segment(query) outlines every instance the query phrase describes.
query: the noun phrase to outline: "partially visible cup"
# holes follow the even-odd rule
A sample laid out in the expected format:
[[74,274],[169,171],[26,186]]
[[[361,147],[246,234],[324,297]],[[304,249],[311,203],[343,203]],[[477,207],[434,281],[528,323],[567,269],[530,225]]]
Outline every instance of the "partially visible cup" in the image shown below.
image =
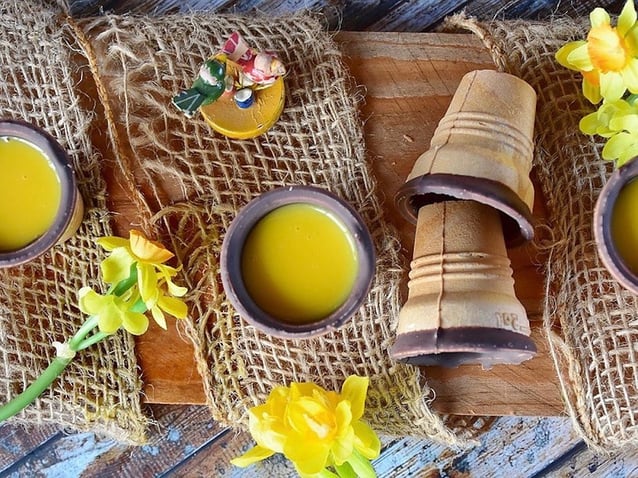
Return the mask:
[[593,224],[594,236],[599,256],[611,275],[622,285],[633,293],[638,295],[638,161],[635,159],[614,171],[600,193],[595,206]]
[[23,121],[6,119],[0,121],[0,268],[12,267],[29,262],[47,251],[57,243],[67,240],[75,233],[82,221],[84,209],[83,202],[78,190],[74,173],[67,154],[55,139],[43,130]]
[[220,262],[223,286],[229,300],[242,317],[260,330],[275,336],[287,338],[305,338],[325,334],[342,326],[359,308],[366,298],[374,275],[375,253],[371,237],[361,218],[351,206],[336,196],[319,188],[307,186],[289,186],[266,192],[249,203],[236,215],[224,238]]

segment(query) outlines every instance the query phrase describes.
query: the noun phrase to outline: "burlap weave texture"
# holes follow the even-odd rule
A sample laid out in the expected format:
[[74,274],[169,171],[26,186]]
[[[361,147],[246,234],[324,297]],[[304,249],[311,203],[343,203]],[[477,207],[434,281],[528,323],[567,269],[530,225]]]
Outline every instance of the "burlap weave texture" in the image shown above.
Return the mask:
[[[417,368],[392,362],[389,355],[400,304],[399,285],[403,272],[396,235],[383,221],[381,205],[375,194],[375,184],[366,160],[361,124],[357,114],[357,91],[352,88],[338,48],[316,19],[302,14],[286,19],[252,18],[200,14],[159,18],[107,16],[79,23],[98,60],[96,73],[109,92],[108,107],[113,111],[117,141],[121,146],[117,160],[121,171],[134,177],[135,188],[129,192],[131,201],[140,205],[140,224],[173,246],[183,264],[186,281],[194,293],[189,300],[192,320],[186,324],[186,334],[192,339],[209,406],[215,419],[224,425],[246,427],[248,408],[262,402],[273,387],[293,381],[311,381],[336,391],[349,374],[368,375],[371,380],[366,416],[374,428],[386,434],[427,436],[451,443],[459,443],[429,408],[431,393]],[[371,230],[378,256],[375,280],[367,301],[349,325],[334,333],[312,340],[283,340],[270,337],[247,325],[229,305],[221,287],[218,262],[224,232],[240,208],[263,191],[291,184],[311,184],[331,190],[356,208]],[[211,55],[233,31],[239,31],[253,47],[277,51],[289,70],[286,80],[286,105],[279,122],[266,134],[251,140],[232,140],[212,132],[202,118],[187,119],[169,104],[170,97],[191,83],[202,61]]]
[[584,135],[578,129],[579,119],[596,109],[582,96],[580,75],[561,66],[554,59],[555,52],[568,41],[584,38],[589,28],[589,22],[563,19],[549,23],[501,22],[481,24],[456,16],[449,23],[469,28],[481,37],[499,68],[525,79],[538,93],[535,166],[549,213],[547,230],[552,236],[548,243],[549,258],[546,265],[546,300],[544,306],[544,323],[567,407],[576,427],[590,446],[605,452],[625,446],[638,444],[638,358],[635,347],[638,342],[638,299],[618,284],[604,267],[598,256],[592,228],[593,210],[600,191],[614,168],[601,157],[603,142]]
[[[0,13],[0,117],[24,120],[41,127],[55,137],[69,153],[86,207],[85,219],[76,236],[28,265],[0,271],[0,365],[0,399],[4,404],[36,379],[55,355],[54,341],[63,342],[75,332],[85,319],[77,308],[76,292],[85,284],[98,288],[99,262],[104,256],[93,239],[111,233],[100,164],[101,154],[90,141],[90,130],[94,114],[84,104],[66,32],[62,27],[59,9],[44,2],[2,2]],[[55,423],[83,430],[91,429],[114,436],[121,440],[137,443],[144,440],[147,419],[142,413],[140,401],[141,386],[132,339],[125,334],[116,334],[104,342],[78,354],[66,371],[36,402],[13,419],[23,423]]]
[[[246,427],[248,408],[264,400],[272,387],[294,381],[312,381],[337,391],[346,377],[354,373],[371,377],[366,417],[374,428],[385,434],[428,436],[450,443],[459,443],[428,406],[433,396],[418,369],[393,362],[388,356],[399,308],[399,283],[404,272],[395,233],[386,225],[365,156],[361,124],[357,114],[357,90],[352,87],[337,47],[316,19],[302,14],[286,19],[232,17],[201,14],[158,18],[105,16],[74,21],[44,0],[32,6],[17,1],[1,9],[0,48],[7,61],[3,63],[1,107],[5,116],[22,118],[43,126],[70,150],[88,212],[79,234],[32,265],[2,273],[10,287],[2,290],[0,344],[6,373],[3,384],[7,400],[34,379],[51,357],[53,340],[63,341],[82,321],[74,294],[83,285],[94,285],[102,254],[92,240],[110,232],[102,165],[109,160],[136,215],[135,225],[173,248],[184,266],[182,278],[192,291],[188,298],[191,315],[183,329],[195,346],[195,358],[204,383],[207,401],[215,419],[224,425]],[[367,301],[349,325],[329,335],[313,340],[281,340],[262,334],[246,324],[229,305],[221,287],[218,264],[222,235],[239,209],[261,192],[290,184],[311,184],[331,190],[355,206],[371,229],[378,255],[375,281]],[[201,63],[236,29],[256,48],[277,50],[290,71],[286,79],[286,107],[280,120],[269,133],[252,140],[231,140],[211,131],[200,117],[189,121],[170,105],[170,97],[191,83]],[[19,418],[31,422],[53,421],[78,428],[103,430],[132,442],[143,442],[146,419],[141,412],[139,377],[131,338],[121,332],[102,345],[81,353],[57,384]]]

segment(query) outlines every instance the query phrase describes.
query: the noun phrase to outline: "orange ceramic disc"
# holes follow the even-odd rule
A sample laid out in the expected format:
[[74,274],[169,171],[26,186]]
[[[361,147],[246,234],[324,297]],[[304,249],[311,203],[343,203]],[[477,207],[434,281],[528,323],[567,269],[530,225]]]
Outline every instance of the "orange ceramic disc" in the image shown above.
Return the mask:
[[232,94],[224,94],[216,101],[200,108],[202,116],[214,130],[228,137],[236,139],[249,139],[263,134],[275,124],[283,110],[285,98],[285,91],[283,78],[279,77],[276,82],[267,88],[255,91],[255,101],[250,107],[243,109],[235,104]]

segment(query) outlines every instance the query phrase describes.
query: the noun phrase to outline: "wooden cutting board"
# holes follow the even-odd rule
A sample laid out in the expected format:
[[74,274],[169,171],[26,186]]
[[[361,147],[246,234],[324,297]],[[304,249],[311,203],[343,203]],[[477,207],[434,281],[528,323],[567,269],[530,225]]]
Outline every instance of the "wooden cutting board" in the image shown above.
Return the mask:
[[[398,228],[406,257],[411,257],[415,227],[401,219],[393,204],[394,194],[403,183],[417,157],[426,150],[438,122],[442,118],[462,76],[469,71],[477,69],[495,69],[490,57],[476,36],[461,34],[341,32],[335,37],[345,54],[345,60],[358,84],[363,87],[365,102],[361,107],[368,158],[373,167],[388,221]],[[444,413],[476,415],[554,415],[564,412],[558,382],[541,328],[541,311],[544,278],[540,270],[542,255],[530,245],[509,251],[514,271],[517,295],[526,308],[532,325],[532,335],[539,352],[535,358],[518,366],[497,366],[486,372],[478,366],[461,366],[455,369],[428,367],[425,371],[430,384],[436,392],[434,408]],[[153,325],[147,333],[137,339],[137,352],[143,375],[145,399],[148,403],[205,404],[201,380],[194,363],[192,347],[171,322],[168,333]],[[115,181],[109,183],[111,207],[115,214],[115,229],[118,234],[126,234],[135,219]],[[544,203],[538,190],[534,216],[544,218]]]

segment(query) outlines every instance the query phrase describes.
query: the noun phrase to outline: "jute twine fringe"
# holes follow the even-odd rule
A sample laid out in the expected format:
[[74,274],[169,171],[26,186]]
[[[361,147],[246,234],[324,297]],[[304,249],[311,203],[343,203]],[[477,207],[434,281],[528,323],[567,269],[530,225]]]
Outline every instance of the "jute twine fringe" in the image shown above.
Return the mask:
[[[175,250],[183,266],[191,316],[183,328],[195,347],[195,359],[203,379],[207,402],[215,419],[226,426],[247,427],[247,409],[263,401],[273,387],[295,381],[311,381],[337,391],[350,373],[371,377],[366,419],[383,434],[424,436],[455,445],[462,443],[428,407],[434,395],[418,369],[393,362],[388,355],[400,306],[399,283],[405,271],[395,233],[384,222],[373,179],[365,159],[362,129],[356,108],[360,94],[351,84],[337,47],[314,18],[302,14],[286,19],[201,15],[156,18],[106,16],[75,21],[64,14],[65,8],[45,2],[13,2],[0,8],[0,51],[3,55],[0,103],[4,116],[25,119],[48,129],[70,153],[88,211],[79,234],[31,265],[1,272],[0,347],[5,373],[0,383],[7,401],[35,378],[53,356],[52,341],[64,341],[84,320],[76,307],[76,292],[83,284],[97,287],[98,265],[103,256],[92,240],[110,233],[101,163],[110,160],[124,180],[122,185],[143,229]],[[333,191],[358,209],[372,232],[378,255],[376,279],[367,301],[349,325],[329,335],[313,340],[279,340],[260,333],[245,323],[229,305],[221,287],[218,262],[223,234],[240,208],[261,192],[290,184],[313,184]],[[171,96],[190,84],[200,65],[233,31],[239,31],[255,48],[277,50],[290,71],[286,79],[286,107],[280,120],[269,133],[253,140],[231,140],[211,131],[202,119],[187,120],[169,104]],[[120,332],[104,343],[77,355],[72,366],[38,401],[19,416],[18,420],[38,423],[52,421],[76,428],[103,431],[128,442],[142,442],[147,421],[140,407],[141,386],[131,338]],[[108,156],[103,159],[96,145]]]
[[[353,89],[337,48],[316,19],[302,14],[284,19],[199,14],[158,18],[107,16],[77,22],[91,48],[84,50],[98,60],[93,71],[108,92],[106,109],[112,110],[115,130],[109,133],[122,141],[116,160],[143,195],[162,242],[172,245],[184,267],[185,281],[193,292],[189,299],[191,317],[184,330],[195,346],[195,358],[204,383],[207,402],[216,421],[232,427],[247,427],[247,409],[263,401],[273,387],[295,381],[311,381],[337,391],[349,374],[368,375],[371,379],[366,416],[372,426],[384,434],[424,436],[457,445],[461,443],[429,408],[432,394],[418,368],[394,363],[388,355],[400,307],[399,284],[404,271],[395,234],[383,221],[381,205],[375,194],[375,183],[366,162],[361,123],[357,115],[357,91]],[[234,311],[222,291],[218,263],[223,234],[240,208],[263,191],[291,184],[310,184],[329,189],[352,204],[360,213],[371,230],[378,253],[376,278],[367,301],[347,327],[321,338],[309,340],[280,340],[261,333],[245,323]],[[239,31],[253,47],[278,51],[290,72],[286,79],[286,106],[280,121],[266,134],[251,140],[232,140],[212,132],[202,118],[187,119],[169,104],[173,94],[190,85],[202,61],[211,55],[233,31]]]
[[[101,156],[90,140],[94,114],[78,89],[81,78],[74,65],[72,47],[60,22],[59,9],[47,2],[2,2],[0,17],[0,117],[24,120],[41,127],[57,139],[68,152],[76,173],[86,208],[84,221],[76,236],[29,265],[0,271],[0,367],[0,401],[7,402],[35,380],[55,356],[54,341],[63,342],[74,333],[85,319],[77,308],[77,292],[84,284],[98,288],[99,263],[104,257],[94,238],[111,234],[105,198],[105,185],[101,172]],[[78,354],[62,376],[34,404],[15,417],[14,421],[31,424],[54,423],[82,430],[93,430],[111,435],[123,441],[138,443],[144,440],[147,420],[142,413],[140,402],[141,385],[132,339],[124,334],[116,334],[104,342]]]
[[593,209],[601,189],[612,171],[612,164],[601,159],[602,143],[584,135],[578,129],[579,120],[594,109],[581,94],[581,76],[555,63],[554,54],[567,41],[583,38],[588,28],[588,22],[560,19],[549,23],[501,22],[482,24],[463,17],[450,18],[449,25],[466,28],[476,33],[490,50],[499,69],[521,77],[533,86],[538,95],[535,166],[549,213],[547,229],[553,234],[553,240],[543,246],[548,248],[546,299],[544,306],[544,323],[567,409],[576,428],[591,447],[602,453],[638,443],[638,356],[634,345],[638,342],[638,299],[613,280],[599,259],[592,231]]

